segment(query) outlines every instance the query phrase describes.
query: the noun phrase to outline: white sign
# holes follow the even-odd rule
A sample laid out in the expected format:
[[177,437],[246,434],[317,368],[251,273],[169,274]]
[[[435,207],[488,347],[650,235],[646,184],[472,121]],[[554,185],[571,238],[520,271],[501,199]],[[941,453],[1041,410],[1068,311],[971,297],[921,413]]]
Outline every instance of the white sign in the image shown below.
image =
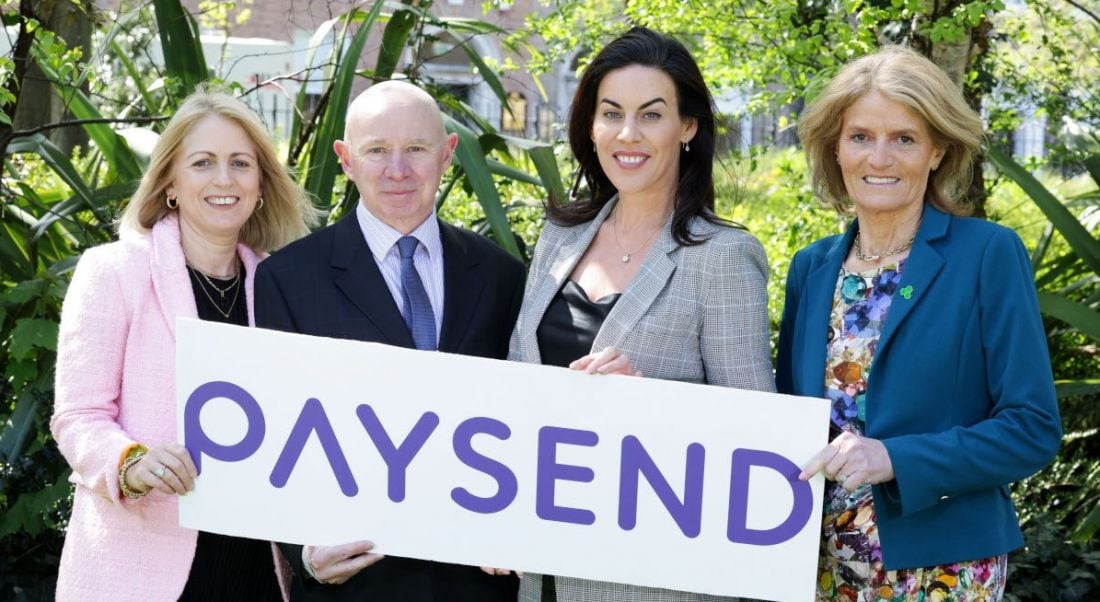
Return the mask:
[[798,468],[827,443],[828,402],[814,399],[623,376],[594,376],[564,369],[182,320],[177,321],[177,387],[179,436],[201,470],[194,492],[179,499],[181,526],[265,540],[322,545],[370,539],[383,554],[718,594],[780,600],[812,600],[819,547],[823,480],[797,481]]

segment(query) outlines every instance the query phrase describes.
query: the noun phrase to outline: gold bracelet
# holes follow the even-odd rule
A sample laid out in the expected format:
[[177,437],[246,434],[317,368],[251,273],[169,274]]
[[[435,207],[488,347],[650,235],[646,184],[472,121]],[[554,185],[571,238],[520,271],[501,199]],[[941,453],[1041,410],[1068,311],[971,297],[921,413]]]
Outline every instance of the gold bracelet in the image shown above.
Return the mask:
[[144,450],[129,456],[120,467],[118,475],[119,488],[126,498],[131,499],[138,499],[146,495],[149,491],[143,492],[136,492],[129,487],[126,479],[127,471],[145,455]]

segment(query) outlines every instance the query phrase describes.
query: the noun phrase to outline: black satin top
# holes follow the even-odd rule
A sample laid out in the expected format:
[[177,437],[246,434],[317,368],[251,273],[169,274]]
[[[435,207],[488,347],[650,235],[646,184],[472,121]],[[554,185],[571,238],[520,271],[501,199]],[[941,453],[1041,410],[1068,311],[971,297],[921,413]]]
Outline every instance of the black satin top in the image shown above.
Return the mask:
[[605,320],[620,296],[619,293],[608,295],[592,302],[582,287],[572,280],[568,280],[552,300],[545,313],[536,332],[542,364],[566,367],[573,361],[590,353],[596,336]]

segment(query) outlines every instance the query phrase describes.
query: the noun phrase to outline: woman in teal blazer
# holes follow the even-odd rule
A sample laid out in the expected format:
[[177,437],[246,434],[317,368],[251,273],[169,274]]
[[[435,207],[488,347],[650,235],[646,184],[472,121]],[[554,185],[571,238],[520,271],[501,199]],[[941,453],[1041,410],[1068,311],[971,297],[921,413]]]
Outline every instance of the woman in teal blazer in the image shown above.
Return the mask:
[[777,388],[787,394],[826,397],[832,402],[831,443],[806,466],[803,479],[821,471],[828,480],[817,599],[915,600],[942,596],[954,599],[1000,599],[1005,589],[1006,553],[1024,544],[1007,486],[1049,464],[1061,441],[1060,419],[1028,255],[1013,231],[979,219],[959,217],[960,207],[953,200],[969,181],[969,166],[980,140],[981,123],[954,86],[930,61],[908,50],[890,48],[848,64],[801,117],[799,128],[819,194],[839,209],[853,209],[856,217],[846,233],[821,240],[795,254],[788,276],[777,363]]

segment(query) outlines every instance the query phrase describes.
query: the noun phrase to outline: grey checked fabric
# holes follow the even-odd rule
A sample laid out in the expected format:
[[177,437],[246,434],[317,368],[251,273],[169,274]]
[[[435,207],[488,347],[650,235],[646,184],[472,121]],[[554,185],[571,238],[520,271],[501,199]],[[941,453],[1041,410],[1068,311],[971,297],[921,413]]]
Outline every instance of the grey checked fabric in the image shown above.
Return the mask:
[[[596,337],[592,350],[613,346],[625,352],[645,377],[775,392],[769,345],[766,285],[768,270],[764,249],[756,238],[744,231],[696,220],[691,231],[709,239],[698,246],[682,247],[672,238],[670,220],[648,253],[641,268],[617,302]],[[509,359],[540,364],[536,330],[551,300],[565,282],[615,204],[612,199],[590,223],[565,228],[548,222],[539,240],[528,277],[522,308],[510,342]],[[683,592],[561,577],[556,579],[557,602],[633,601],[654,602],[697,602],[728,599]],[[541,575],[525,574],[520,591],[520,602],[540,602]]]

